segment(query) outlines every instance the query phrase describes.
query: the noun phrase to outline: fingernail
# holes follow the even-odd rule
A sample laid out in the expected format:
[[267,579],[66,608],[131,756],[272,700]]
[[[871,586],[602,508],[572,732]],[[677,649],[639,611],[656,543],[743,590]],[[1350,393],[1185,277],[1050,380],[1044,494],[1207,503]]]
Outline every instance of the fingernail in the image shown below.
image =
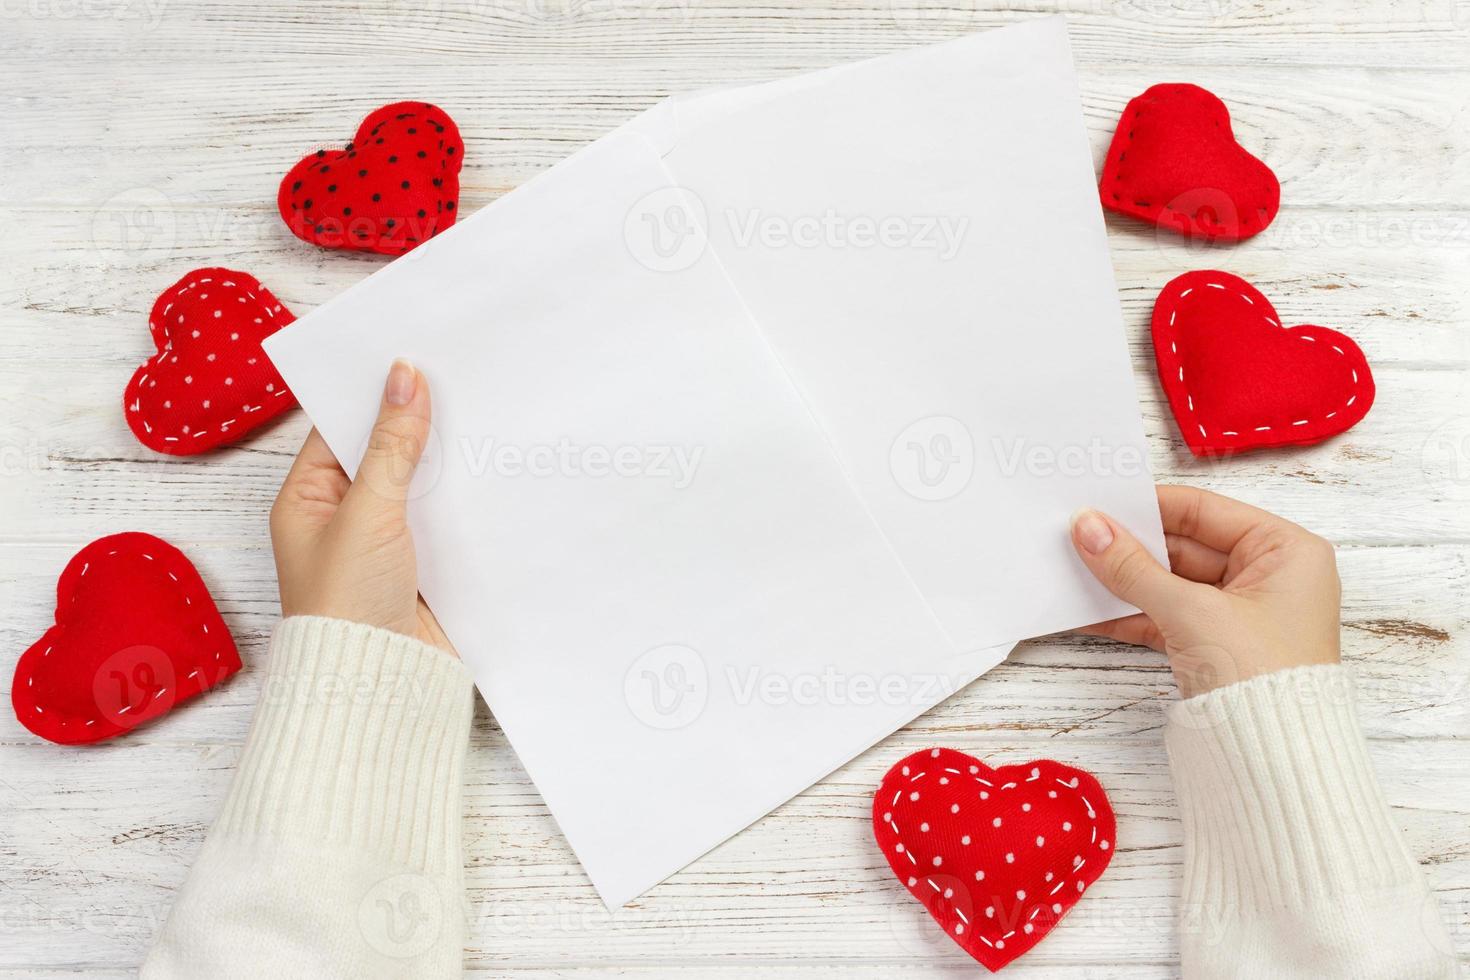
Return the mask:
[[1084,510],[1074,514],[1072,524],[1074,538],[1084,550],[1093,555],[1099,555],[1110,546],[1114,537],[1111,526],[1098,512],[1091,510]]
[[417,383],[417,372],[408,360],[400,358],[394,361],[390,369],[385,388],[385,400],[389,405],[401,407],[410,403],[414,399]]

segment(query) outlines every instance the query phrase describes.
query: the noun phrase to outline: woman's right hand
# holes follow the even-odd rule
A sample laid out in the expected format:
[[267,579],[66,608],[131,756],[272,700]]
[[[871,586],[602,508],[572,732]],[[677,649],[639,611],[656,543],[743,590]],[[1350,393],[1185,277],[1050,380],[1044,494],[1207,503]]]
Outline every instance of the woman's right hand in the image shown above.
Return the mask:
[[1252,677],[1295,666],[1338,663],[1340,652],[1340,586],[1332,544],[1296,525],[1252,506],[1210,492],[1179,486],[1157,487],[1171,570],[1165,569],[1126,529],[1104,514],[1087,509],[1073,516],[1071,535],[1078,554],[1095,577],[1115,595],[1141,609],[1141,613],[1093,625],[1080,631],[1150,647],[1165,653],[1185,698]]
[[312,615],[348,620],[397,632],[456,653],[418,592],[415,552],[407,516],[407,501],[413,476],[430,434],[431,402],[427,379],[407,361],[397,360],[390,367],[376,421],[355,480],[350,481],[317,429],[310,432],[277,497],[270,519],[283,616]]

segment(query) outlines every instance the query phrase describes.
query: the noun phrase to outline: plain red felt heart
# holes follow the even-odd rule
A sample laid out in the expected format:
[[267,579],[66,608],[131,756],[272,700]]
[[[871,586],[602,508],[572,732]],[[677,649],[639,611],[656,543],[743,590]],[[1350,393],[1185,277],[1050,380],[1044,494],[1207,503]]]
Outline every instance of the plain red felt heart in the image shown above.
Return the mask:
[[58,582],[55,624],[18,659],[12,687],[12,701],[19,722],[38,736],[62,744],[90,743],[112,738],[169,712],[174,706],[213,687],[239,670],[241,663],[232,638],[196,569],[178,549],[154,536],[138,531],[102,537],[83,548],[67,565]]
[[1222,455],[1251,449],[1315,443],[1348,429],[1365,416],[1376,397],[1373,376],[1363,353],[1351,339],[1333,330],[1311,325],[1283,328],[1274,307],[1258,289],[1239,277],[1218,271],[1193,271],[1171,281],[1157,297],[1152,318],[1152,336],[1160,379],[1185,442],[1196,456]]
[[319,149],[298,162],[283,178],[278,195],[278,210],[292,232],[304,240],[323,247],[359,250],[394,255],[402,254],[454,224],[458,205],[460,172],[464,148],[457,126],[443,110],[423,102],[400,102],[378,108],[363,121],[352,141],[342,150]]
[[1120,119],[1105,160],[1100,189],[1102,203],[1110,209],[1139,218],[1188,237],[1212,241],[1239,241],[1253,236],[1269,225],[1279,211],[1280,185],[1273,171],[1236,142],[1225,103],[1208,91],[1192,84],[1159,84],[1130,101]]
[[261,341],[296,318],[251,275],[221,267],[193,270],[158,296],[150,313],[149,328],[157,352],[135,371],[124,393],[124,416],[137,439],[150,449],[173,455],[192,455],[234,441],[295,405],[295,399],[261,347]]
[[897,877],[955,942],[992,973],[1030,950],[1062,919],[1109,864],[1115,842],[1115,817],[1105,793],[1092,775],[1047,759],[992,769],[978,759],[956,750],[936,748],[915,752],[889,770],[873,799],[874,836]]

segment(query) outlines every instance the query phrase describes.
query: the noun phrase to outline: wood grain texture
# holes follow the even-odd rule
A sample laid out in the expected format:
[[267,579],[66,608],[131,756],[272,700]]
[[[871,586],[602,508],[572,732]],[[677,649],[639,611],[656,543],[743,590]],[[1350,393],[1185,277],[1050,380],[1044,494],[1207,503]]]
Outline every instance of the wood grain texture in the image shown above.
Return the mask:
[[[271,206],[278,177],[307,147],[344,140],[368,108],[397,98],[430,97],[453,112],[467,137],[463,208],[480,208],[668,93],[774,78],[1053,12],[1067,13],[1096,160],[1126,99],[1156,81],[1195,80],[1227,98],[1240,134],[1284,179],[1284,211],[1266,234],[1233,249],[1192,249],[1110,216],[1110,238],[1154,469],[1161,479],[1214,488],[1283,513],[1337,541],[1344,582],[1344,654],[1359,675],[1364,726],[1395,817],[1444,904],[1462,959],[1470,963],[1470,621],[1470,136],[1470,0],[1034,0],[992,9],[980,0],[775,0],[761,5],[687,0],[234,0],[27,0],[0,11],[0,86],[8,105],[0,142],[0,578],[0,677],[49,621],[58,569],[88,539],[130,527],[162,533],[194,557],[238,640],[247,668],[224,687],[132,737],[82,752],[38,742],[0,712],[0,979],[131,976],[216,812],[246,732],[278,606],[264,515],[307,425],[298,413],[207,459],[161,459],[131,439],[118,408],[123,384],[149,348],[144,317],[156,293],[190,268],[217,263],[249,269],[301,314],[372,272],[382,259],[320,252],[289,236]],[[538,978],[853,978],[973,976],[974,965],[925,923],[867,844],[867,796],[893,758],[943,742],[1005,762],[1047,755],[1094,770],[1111,790],[1121,827],[1115,864],[1064,926],[1006,975],[1066,979],[1176,976],[1179,829],[1159,734],[1164,707],[1176,696],[1165,666],[1149,652],[1060,636],[1023,643],[1004,664],[635,903],[605,912],[484,707],[475,722],[467,790],[468,976]],[[1322,446],[1203,464],[1184,451],[1153,375],[1146,323],[1155,294],[1170,277],[1201,266],[1224,268],[1257,282],[1288,322],[1328,325],[1357,338],[1376,370],[1379,403],[1358,428]]]

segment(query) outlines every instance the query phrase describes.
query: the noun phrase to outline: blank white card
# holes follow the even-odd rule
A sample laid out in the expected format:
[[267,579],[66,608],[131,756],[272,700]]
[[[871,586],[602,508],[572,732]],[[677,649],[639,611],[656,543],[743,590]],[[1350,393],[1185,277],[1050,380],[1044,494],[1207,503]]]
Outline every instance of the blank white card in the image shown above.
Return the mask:
[[1069,550],[1067,516],[1081,505],[1107,508],[1164,553],[1063,22],[1051,19],[782,82],[667,101],[390,265],[267,341],[270,356],[349,472],[360,458],[391,358],[410,357],[432,383],[436,437],[410,503],[423,591],[603,899],[623,904],[989,669],[1017,639],[1130,612],[1096,588]]

